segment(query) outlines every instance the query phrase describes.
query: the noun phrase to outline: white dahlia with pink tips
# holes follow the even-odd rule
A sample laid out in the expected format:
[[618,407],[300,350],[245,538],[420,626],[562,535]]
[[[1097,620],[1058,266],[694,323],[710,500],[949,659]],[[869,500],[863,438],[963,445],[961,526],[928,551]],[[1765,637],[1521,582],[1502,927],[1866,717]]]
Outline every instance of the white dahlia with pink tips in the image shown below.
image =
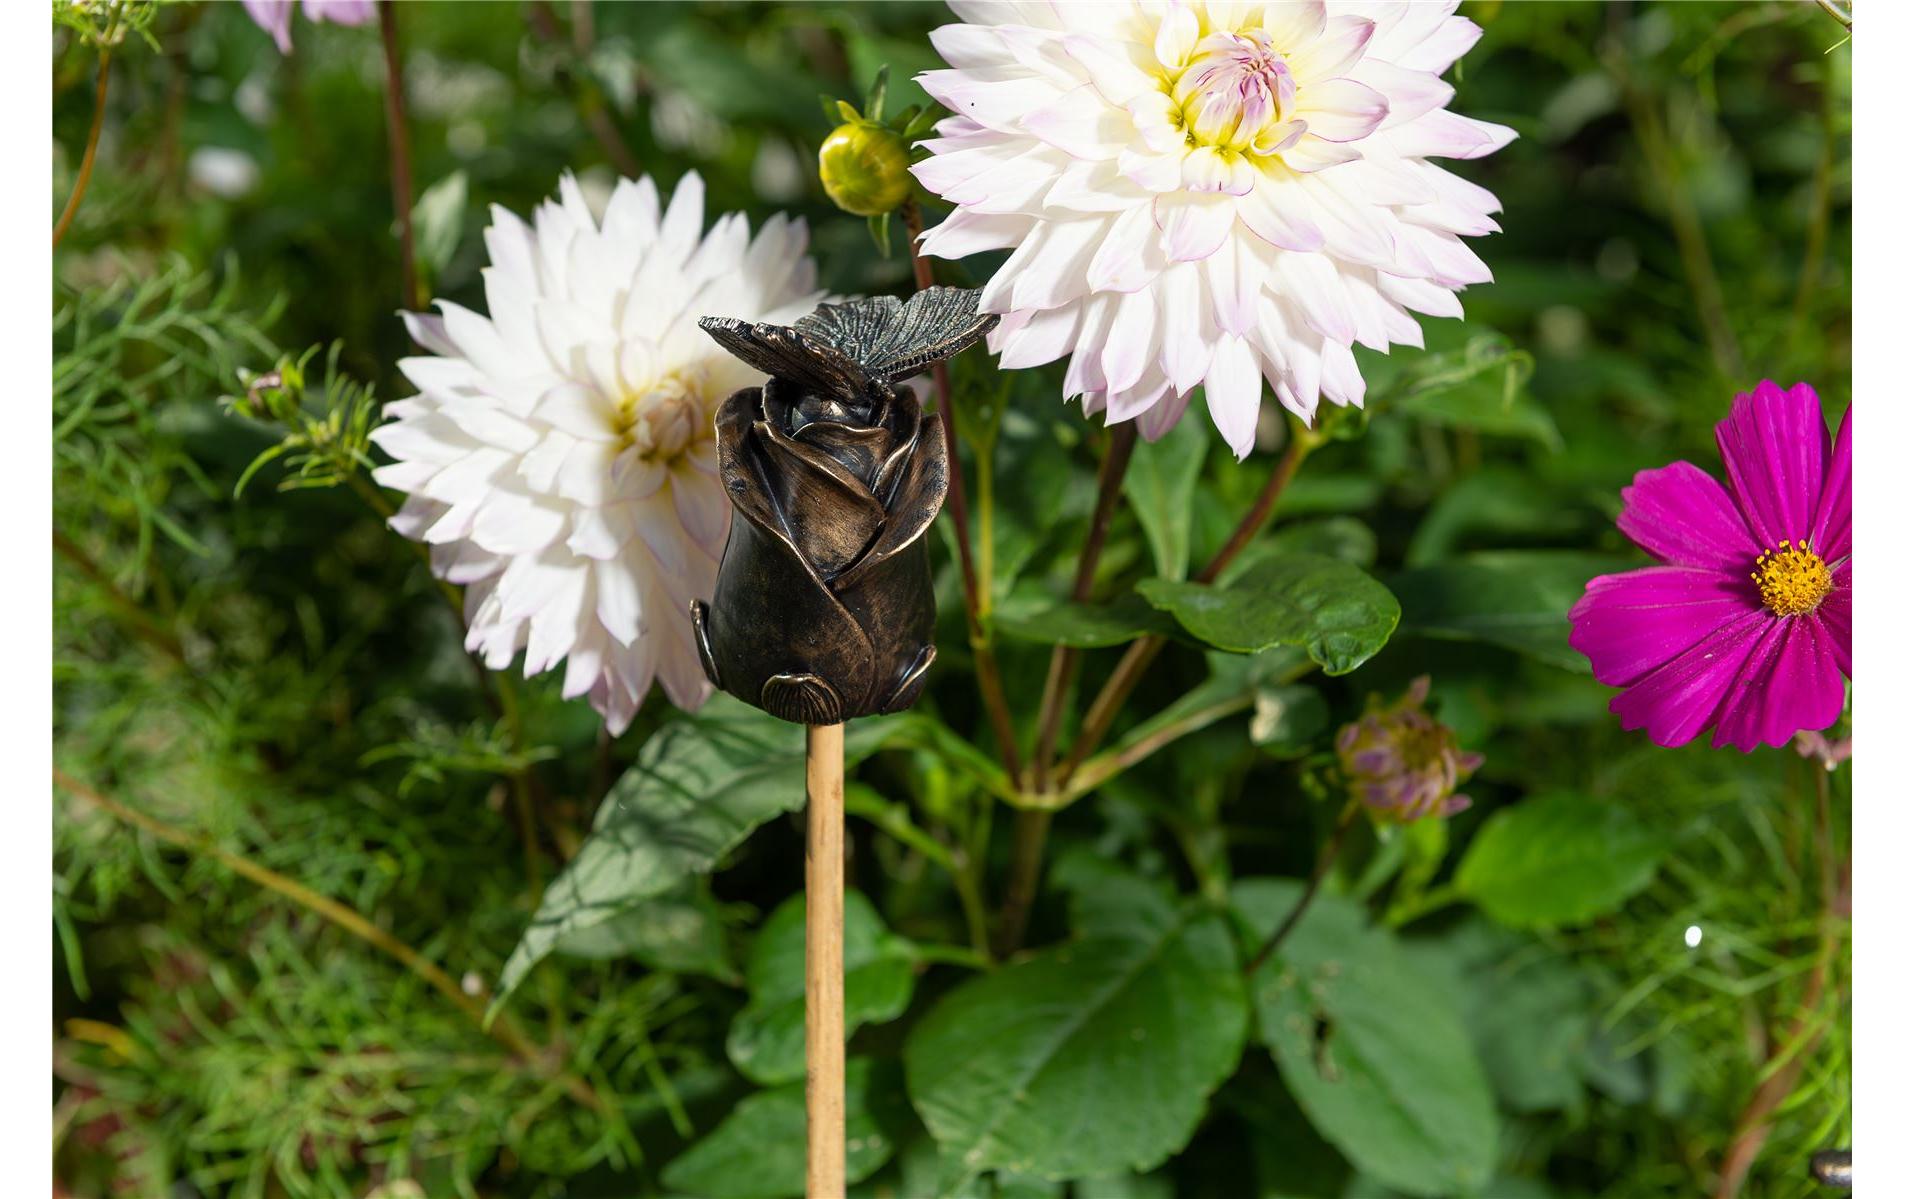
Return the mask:
[[731,509],[717,477],[713,417],[722,399],[765,378],[717,346],[695,324],[706,313],[788,324],[820,302],[804,224],[776,215],[752,238],[745,215],[722,215],[703,236],[703,183],[693,172],[680,181],[665,211],[652,180],[619,181],[598,222],[571,176],[528,223],[498,207],[485,234],[487,316],[441,301],[440,315],[406,314],[412,337],[431,354],[403,359],[398,366],[420,394],[385,407],[390,419],[371,439],[397,461],[374,471],[379,484],[409,493],[392,527],[429,545],[436,575],[466,588],[467,647],[493,669],[507,668],[519,652],[528,676],[566,662],[562,694],[588,697],[613,733],[624,731],[655,679],[678,706],[696,708],[712,690],[697,659],[689,613],[691,599],[711,595]]
[[1004,315],[989,344],[1007,368],[1034,367],[1071,354],[1063,391],[1112,423],[1135,419],[1150,439],[1174,426],[1200,383],[1214,423],[1240,458],[1252,449],[1264,381],[1287,410],[1312,421],[1320,399],[1360,406],[1365,388],[1351,346],[1421,345],[1415,314],[1461,316],[1457,292],[1492,275],[1462,238],[1495,231],[1496,197],[1428,160],[1485,156],[1510,141],[1514,131],[1447,112],[1454,89],[1440,77],[1480,36],[1475,23],[1452,14],[1456,3],[1272,2],[952,0],[963,23],[937,29],[932,40],[951,69],[924,72],[919,82],[950,111],[914,172],[924,186],[957,208],[922,240],[923,251],[945,259],[1009,247],[1014,251],[985,287],[982,308]]

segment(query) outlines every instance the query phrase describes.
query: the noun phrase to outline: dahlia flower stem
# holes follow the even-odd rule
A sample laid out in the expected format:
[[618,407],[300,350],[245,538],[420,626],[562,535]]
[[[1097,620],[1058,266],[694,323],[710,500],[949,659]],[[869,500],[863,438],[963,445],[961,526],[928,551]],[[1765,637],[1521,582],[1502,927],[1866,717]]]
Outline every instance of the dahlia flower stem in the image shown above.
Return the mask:
[[806,731],[807,837],[805,939],[806,1123],[807,1132],[806,1191],[808,1199],[834,1199],[845,1195],[844,900],[844,787],[843,724],[808,726]]
[[[1010,777],[1017,779],[1022,769],[1010,710],[985,619],[990,609],[990,596],[980,592],[975,568],[957,434],[955,405],[947,368],[943,361],[935,364],[932,373],[950,467],[946,508],[952,517],[969,637],[981,697],[999,747],[1001,762]],[[917,289],[923,290],[934,285],[931,265],[919,251],[918,240],[923,230],[918,204],[910,199],[901,207]]]
[[1842,25],[1848,33],[1852,30],[1852,18],[1850,13],[1832,0],[1814,0],[1817,6]]
[[[466,992],[449,974],[406,942],[374,924],[361,913],[255,861],[109,797],[55,768],[53,775],[55,785],[121,821],[188,852],[211,858],[231,871],[313,913],[392,958],[425,981],[511,1053],[533,1067],[549,1063],[550,1050],[531,1041],[505,1013],[485,1024],[485,992],[480,988],[474,993]],[[565,1072],[555,1078],[572,1098],[593,1110],[606,1111],[609,1107],[585,1079]]]
[[[1069,598],[1076,603],[1087,600],[1093,588],[1098,564],[1132,454],[1136,435],[1135,422],[1127,421],[1110,427],[1108,444],[1098,472],[1098,492],[1087,534],[1075,571]],[[1051,655],[1041,703],[1032,787],[1042,793],[1048,786],[1057,737],[1078,662],[1078,652],[1073,646],[1057,645]]]
[[[1152,635],[1133,641],[1087,711],[1079,735],[1057,776],[1061,784],[1072,777],[1081,764],[1101,745],[1120,710],[1148,668],[1167,643],[1164,637]],[[1281,496],[1308,455],[1322,440],[1315,434],[1301,427],[1294,429],[1291,442],[1251,508],[1224,545],[1194,578],[1198,583],[1212,583],[1270,520]]]
[[1737,1199],[1770,1132],[1772,1119],[1794,1089],[1831,1022],[1824,1008],[1831,993],[1829,981],[1849,903],[1849,877],[1836,868],[1830,814],[1830,787],[1824,763],[1814,760],[1815,787],[1813,840],[1818,872],[1818,948],[1798,1007],[1777,1047],[1771,1051],[1766,1065],[1772,1069],[1759,1082],[1738,1119],[1723,1157],[1713,1193],[1715,1199]]
[[411,155],[395,0],[379,0],[378,11],[386,71],[386,104],[392,197],[398,231],[403,275],[403,303],[408,310],[421,311],[425,302],[417,275],[412,214],[414,200]]
[[1254,974],[1287,939],[1310,906],[1341,849],[1344,840],[1358,810],[1358,802],[1353,798],[1345,803],[1321,851],[1304,890],[1288,913],[1247,965],[1245,974]]
[[108,46],[100,51],[95,97],[95,109],[86,144],[72,191],[54,227],[52,238],[53,246],[57,247],[74,219],[90,180],[102,131],[106,107],[111,51]]

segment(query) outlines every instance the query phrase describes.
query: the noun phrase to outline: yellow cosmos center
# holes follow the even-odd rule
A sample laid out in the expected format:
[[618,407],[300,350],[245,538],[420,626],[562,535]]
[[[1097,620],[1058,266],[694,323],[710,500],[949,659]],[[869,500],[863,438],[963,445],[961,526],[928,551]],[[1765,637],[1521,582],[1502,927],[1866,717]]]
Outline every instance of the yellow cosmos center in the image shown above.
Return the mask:
[[625,392],[618,402],[618,424],[625,446],[632,447],[642,460],[666,463],[681,455],[698,441],[712,433],[711,414],[701,400],[701,371],[690,368],[669,373],[646,387]]
[[1802,538],[1796,545],[1781,539],[1777,549],[1764,552],[1757,557],[1752,579],[1758,587],[1765,607],[1780,617],[1802,615],[1814,611],[1833,589],[1832,574],[1825,563]]

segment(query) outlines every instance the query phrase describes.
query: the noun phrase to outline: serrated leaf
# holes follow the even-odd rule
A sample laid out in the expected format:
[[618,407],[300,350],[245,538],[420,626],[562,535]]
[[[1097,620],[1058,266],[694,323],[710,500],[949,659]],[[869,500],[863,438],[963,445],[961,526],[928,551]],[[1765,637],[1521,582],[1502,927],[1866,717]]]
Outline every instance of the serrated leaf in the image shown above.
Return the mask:
[[[1359,906],[1338,896],[1322,895],[1250,981],[1259,1034],[1277,1063],[1282,1080],[1317,1130],[1361,1172],[1407,1194],[1425,1196],[1473,1193],[1493,1172],[1500,1126],[1480,1062],[1449,995],[1407,963],[1392,933],[1368,925]],[[1253,945],[1266,937],[1297,901],[1303,886],[1295,879],[1253,879],[1235,885],[1232,900]]]
[[1041,644],[1059,644],[1082,648],[1099,648],[1123,644],[1148,634],[1167,634],[1175,630],[1176,622],[1137,595],[1126,595],[1100,603],[1060,600],[1019,592],[996,607],[994,614],[995,627],[1009,636]]
[[[565,869],[546,889],[534,918],[504,965],[492,1011],[502,1005],[534,965],[572,935],[624,915],[694,875],[708,871],[764,821],[804,804],[804,735],[799,728],[718,693],[697,713],[665,724],[642,747],[636,763],[613,786],[598,811],[593,830]],[[867,755],[900,727],[891,717],[852,721],[845,740],[849,763]]]
[[1188,571],[1195,490],[1209,443],[1208,427],[1203,421],[1183,421],[1169,435],[1156,441],[1139,440],[1133,447],[1123,490],[1147,540],[1159,577],[1181,581]]
[[[755,1081],[769,1086],[802,1078],[805,1066],[805,896],[797,896],[781,904],[763,925],[748,962],[747,978],[750,1000],[730,1026],[726,1049],[737,1068]],[[886,1022],[902,1014],[913,992],[915,956],[911,942],[888,931],[870,901],[859,891],[847,891],[844,908],[844,1026],[848,1038],[861,1024]]]
[[1317,554],[1298,553],[1267,560],[1222,587],[1156,579],[1140,581],[1137,590],[1155,606],[1171,614],[1187,634],[1217,649],[1250,655],[1275,646],[1302,646],[1328,675],[1351,672],[1382,648],[1395,628],[1400,614],[1394,595],[1355,564]]
[[[669,1163],[660,1176],[666,1187],[704,1199],[792,1199],[805,1191],[805,1083],[794,1083],[751,1095],[741,1101],[720,1125]],[[896,1073],[863,1057],[846,1062],[846,1181],[854,1184],[873,1174],[892,1157],[899,1101]]]
[[1152,1168],[1185,1146],[1202,1116],[1208,1097],[1236,1066],[1242,1047],[1246,1008],[1236,958],[1220,917],[1197,905],[1183,904],[1152,882],[1102,873],[1076,898],[1076,940],[970,982],[947,995],[914,1030],[905,1049],[908,1089],[948,1168],[941,1190],[952,1190],[981,1170],[1000,1169],[1046,1179],[1067,1179]]
[[1490,642],[1579,673],[1588,670],[1586,660],[1568,645],[1569,626],[1567,612],[1583,595],[1587,581],[1597,575],[1634,567],[1633,561],[1608,555],[1567,551],[1497,551],[1471,554],[1398,574],[1388,581],[1403,609],[1403,633],[1439,639]]
[[1457,893],[1481,907],[1491,918],[1512,928],[1544,928],[1576,924],[1615,910],[1650,881],[1666,847],[1664,840],[1620,805],[1568,792],[1556,792],[1528,799],[1496,812],[1484,823],[1457,870],[1453,883]]

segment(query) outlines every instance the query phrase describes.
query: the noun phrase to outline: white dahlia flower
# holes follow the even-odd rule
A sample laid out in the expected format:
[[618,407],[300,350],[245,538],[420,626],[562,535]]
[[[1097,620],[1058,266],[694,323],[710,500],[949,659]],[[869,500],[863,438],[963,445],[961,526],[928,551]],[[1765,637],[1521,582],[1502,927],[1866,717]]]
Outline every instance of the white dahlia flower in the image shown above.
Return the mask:
[[406,357],[399,367],[421,394],[386,407],[392,419],[372,439],[397,461],[374,472],[379,483],[409,494],[392,527],[430,545],[434,573],[466,588],[467,648],[493,669],[507,668],[520,650],[529,676],[567,660],[563,696],[587,695],[612,732],[624,731],[655,678],[677,705],[694,708],[710,693],[694,647],[688,604],[711,595],[730,508],[717,479],[713,416],[724,397],[764,378],[725,352],[695,324],[706,313],[787,324],[819,302],[804,224],[775,215],[752,240],[743,214],[721,216],[703,238],[703,183],[691,172],[680,182],[664,214],[651,179],[618,183],[598,224],[571,176],[536,212],[533,226],[498,207],[485,234],[491,265],[484,271],[489,316],[440,301],[441,316],[405,314],[414,339],[435,356]]
[[1458,290],[1492,276],[1461,238],[1495,231],[1496,198],[1426,159],[1480,157],[1509,142],[1514,132],[1447,112],[1453,89],[1440,77],[1481,32],[1446,3],[1149,1],[1074,3],[952,0],[964,23],[939,28],[932,41],[952,69],[923,72],[919,82],[952,112],[914,172],[925,187],[958,207],[921,242],[939,258],[1016,248],[985,288],[981,307],[1004,315],[989,343],[1006,367],[1031,367],[1071,354],[1063,390],[1112,423],[1135,418],[1148,438],[1173,426],[1200,382],[1214,423],[1240,458],[1252,447],[1264,379],[1286,409],[1312,421],[1320,398],[1360,406],[1364,386],[1350,346],[1421,345],[1413,312],[1459,317]]

